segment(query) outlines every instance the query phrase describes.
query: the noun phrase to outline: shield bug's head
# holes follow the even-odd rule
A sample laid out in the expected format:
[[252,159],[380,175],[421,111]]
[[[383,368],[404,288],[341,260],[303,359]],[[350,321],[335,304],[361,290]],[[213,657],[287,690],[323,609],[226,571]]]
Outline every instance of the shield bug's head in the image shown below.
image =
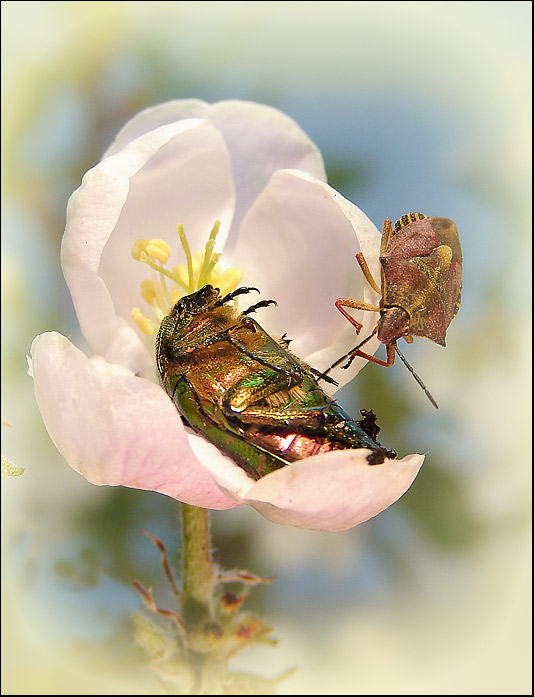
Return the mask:
[[401,307],[394,306],[382,309],[377,325],[378,330],[377,335],[378,339],[384,344],[388,344],[404,336],[409,335],[410,331],[410,316],[406,310]]

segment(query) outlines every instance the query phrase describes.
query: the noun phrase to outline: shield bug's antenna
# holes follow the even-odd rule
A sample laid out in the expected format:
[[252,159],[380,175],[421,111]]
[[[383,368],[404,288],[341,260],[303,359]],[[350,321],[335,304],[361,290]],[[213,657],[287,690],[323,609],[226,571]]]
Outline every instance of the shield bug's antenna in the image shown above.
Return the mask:
[[414,378],[418,384],[423,390],[431,403],[437,409],[439,408],[436,402],[422,381],[420,377],[416,374],[414,370],[407,360],[397,347],[396,343],[394,343],[395,351],[402,361]]

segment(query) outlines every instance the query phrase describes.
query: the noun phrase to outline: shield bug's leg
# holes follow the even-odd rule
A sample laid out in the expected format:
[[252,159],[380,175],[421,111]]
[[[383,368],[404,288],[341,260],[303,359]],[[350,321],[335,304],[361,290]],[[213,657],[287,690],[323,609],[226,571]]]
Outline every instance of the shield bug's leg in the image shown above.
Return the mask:
[[383,224],[383,228],[381,242],[380,257],[385,257],[387,248],[391,235],[392,236],[393,232],[391,220],[385,219]]
[[277,306],[277,302],[274,300],[262,300],[248,308],[248,309],[243,311],[241,314],[246,315],[250,314],[256,311],[257,309],[271,305]]
[[351,299],[339,298],[335,302],[335,306],[341,313],[356,329],[356,333],[359,333],[363,325],[355,320],[343,307],[348,307],[365,311],[370,311],[379,312],[381,311],[379,307]]
[[365,259],[362,253],[356,254],[356,259],[366,279],[369,284],[377,294],[382,295],[382,291],[374,279]]
[[355,357],[360,357],[385,367],[390,367],[395,362],[395,352],[396,342],[391,342],[386,345],[387,360],[384,361],[362,351],[357,347],[347,354],[349,359],[347,363],[343,366],[344,370],[350,366]]
[[[348,363],[342,368],[347,368],[352,362],[355,356],[354,353],[359,350],[361,346],[368,342],[378,331],[378,326],[376,326],[372,333],[368,336],[354,348],[347,353],[343,355],[338,359],[325,371],[319,376],[319,380],[320,379],[326,380],[329,372],[340,364],[347,359],[349,359]],[[367,358],[367,354],[363,354],[361,351],[359,355]]]

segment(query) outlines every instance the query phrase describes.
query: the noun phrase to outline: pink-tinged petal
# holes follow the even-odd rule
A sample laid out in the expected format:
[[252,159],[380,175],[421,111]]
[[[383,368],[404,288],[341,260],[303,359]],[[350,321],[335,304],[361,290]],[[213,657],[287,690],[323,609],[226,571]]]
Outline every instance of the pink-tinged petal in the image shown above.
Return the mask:
[[235,500],[241,504],[239,497],[248,491],[255,480],[250,477],[242,468],[234,463],[234,461],[227,457],[211,443],[203,437],[192,434],[189,438],[190,445],[193,451],[196,456],[206,469],[210,472],[214,479],[225,492]]
[[201,100],[195,99],[184,99],[182,100],[173,100],[143,109],[132,117],[120,130],[104,154],[103,159],[120,151],[129,143],[143,135],[162,126],[191,118],[200,119],[207,118],[211,105]]
[[[259,321],[267,330],[279,335],[286,333],[292,340],[291,349],[318,369],[325,369],[356,344],[358,338],[354,328],[334,306],[338,297],[358,299],[377,305],[379,298],[366,281],[355,259],[356,252],[363,252],[374,276],[380,280],[379,261],[380,233],[363,212],[323,182],[300,172],[282,170],[275,173],[244,219],[239,236],[238,247],[231,263],[246,270],[242,283],[259,286],[263,297],[275,299],[278,303],[276,310],[263,310]],[[370,335],[378,319],[375,312],[352,311],[353,316],[364,325],[359,337]],[[337,369],[332,375],[341,385],[351,379],[366,362],[357,358],[349,370]],[[374,338],[365,346],[372,354],[380,343]]]
[[234,181],[238,193],[233,229],[236,233],[246,212],[262,189],[266,186],[272,174],[279,169],[296,169],[301,170],[321,180],[327,181],[322,157],[316,146],[295,121],[277,109],[261,104],[236,100],[228,100],[210,104],[197,100],[175,100],[143,110],[129,121],[120,132],[105,155],[115,153],[131,140],[159,126],[192,117],[209,119],[221,132],[231,155]]
[[423,455],[410,455],[400,460],[386,460],[382,465],[369,465],[366,458],[370,451],[363,449],[337,451],[299,461],[266,476],[252,485],[248,491],[239,497],[240,501],[251,505],[270,521],[286,525],[321,531],[338,531],[353,527],[375,516],[399,499],[409,488],[417,475],[424,459]]
[[232,251],[231,245],[235,243],[238,230],[246,213],[257,197],[268,183],[273,173],[280,169],[294,169],[303,171],[318,179],[326,181],[326,175],[320,151],[295,121],[279,110],[257,103],[230,100],[219,102],[213,105],[208,117],[212,123],[219,128],[225,139],[232,158],[233,175],[237,193],[236,207],[232,229],[233,233],[228,242],[228,252]]
[[54,332],[37,336],[32,345],[32,370],[36,397],[44,422],[52,440],[69,464],[92,483],[100,485],[118,485],[156,491],[192,505],[216,509],[227,509],[239,504],[223,493],[192,451],[186,431],[172,402],[160,387],[151,381],[137,377],[125,368],[107,363],[101,358],[89,359],[60,334]]
[[[217,129],[205,121],[187,120],[161,127],[138,138],[115,155],[104,160],[84,176],[81,187],[70,198],[62,250],[63,271],[71,293],[82,331],[93,351],[109,360],[122,353],[121,363],[138,374],[152,365],[152,342],[139,338],[130,317],[131,308],[142,303],[138,284],[149,275],[148,268],[131,258],[131,249],[138,238],[162,238],[172,246],[171,265],[185,261],[176,230],[177,223],[183,223],[193,250],[202,248],[215,221],[221,221],[220,242],[224,243],[233,215],[235,193],[232,181],[230,159],[223,139]],[[129,342],[138,346],[128,360],[124,353],[124,332],[131,331]]]

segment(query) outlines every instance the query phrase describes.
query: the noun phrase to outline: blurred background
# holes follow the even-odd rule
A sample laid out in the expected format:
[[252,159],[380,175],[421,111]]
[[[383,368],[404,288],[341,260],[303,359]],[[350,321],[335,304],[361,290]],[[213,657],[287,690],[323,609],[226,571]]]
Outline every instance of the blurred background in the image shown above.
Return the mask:
[[247,507],[212,514],[217,558],[224,567],[278,575],[275,583],[254,590],[248,603],[273,625],[279,646],[243,652],[233,664],[267,677],[298,666],[278,691],[293,694],[531,694],[530,508],[531,378],[531,2],[143,2],[2,2],[2,419],[2,453],[25,470],[23,475],[2,480],[2,694],[164,694],[133,638],[128,614],[141,606],[131,580],[153,587],[160,606],[166,603],[158,551],[138,530],[147,530],[164,541],[175,564],[180,556],[179,504],[155,493],[93,486],[71,470],[49,440],[36,406],[25,360],[33,337],[55,329],[83,346],[58,260],[67,199],[127,119],[144,107],[174,98],[197,97],[210,102],[230,98],[265,102],[292,116],[321,149],[331,185],[360,207],[378,225],[412,211],[453,218],[460,232],[464,255],[463,304],[448,333],[446,350],[424,339],[402,348],[441,406],[437,413],[400,362],[389,369],[370,364],[338,396],[349,411],[373,407],[382,428],[381,441],[401,453],[427,452],[425,465],[412,488],[396,505],[369,522],[343,533],[318,533],[273,525]]

